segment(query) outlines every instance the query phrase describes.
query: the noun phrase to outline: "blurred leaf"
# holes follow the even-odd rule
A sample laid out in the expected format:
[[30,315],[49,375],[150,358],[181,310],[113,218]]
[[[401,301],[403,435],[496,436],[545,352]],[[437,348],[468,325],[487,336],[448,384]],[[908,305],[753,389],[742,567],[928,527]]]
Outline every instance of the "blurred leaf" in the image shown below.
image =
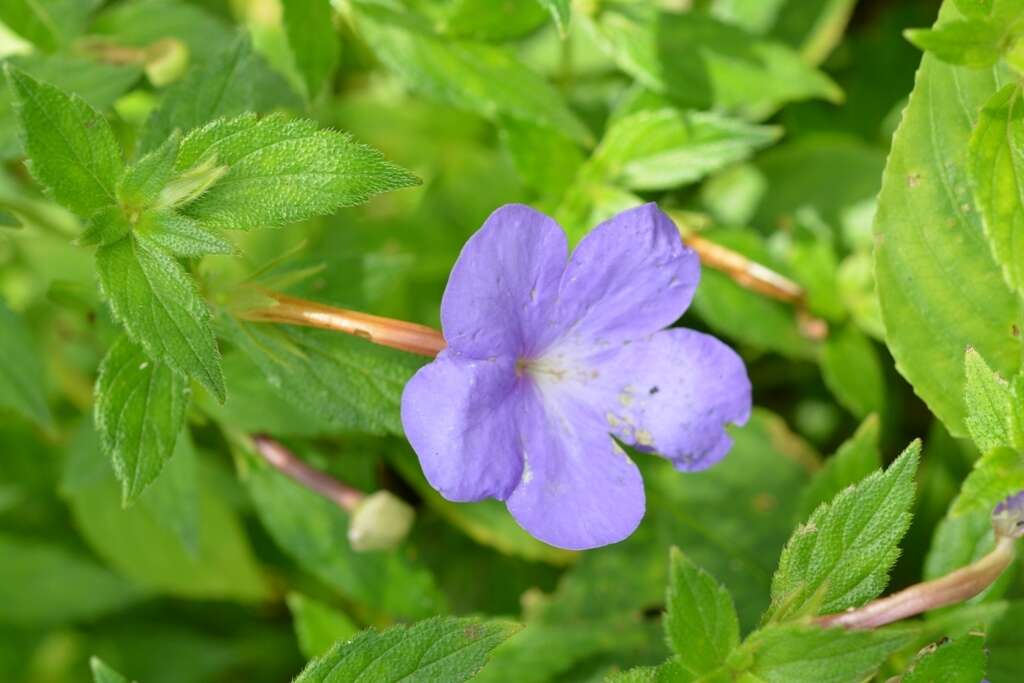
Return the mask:
[[957,8],[965,17],[974,18],[984,17],[988,16],[991,12],[993,4],[993,0],[954,0],[954,3]]
[[92,671],[94,683],[129,683],[126,678],[110,667],[97,657],[93,657],[90,661],[90,667]]
[[161,526],[174,532],[187,552],[196,559],[201,554],[201,499],[199,461],[189,432],[186,427],[176,440],[172,457],[161,474],[161,484],[146,490],[146,507]]
[[964,361],[966,374],[964,400],[967,412],[965,421],[969,434],[981,451],[986,452],[999,447],[1024,448],[1024,379],[1018,375],[1011,384],[994,372],[974,348],[968,347]]
[[349,641],[359,630],[344,613],[323,603],[298,593],[288,593],[286,600],[294,621],[294,627],[300,648],[304,656],[310,659],[321,656],[328,652],[335,643]]
[[[470,38],[486,41],[507,41],[525,37],[539,29],[551,16],[542,6],[516,0],[454,0],[443,7],[443,15],[435,22],[440,32],[453,37]],[[430,4],[421,9],[433,8]]]
[[0,298],[0,406],[10,408],[43,426],[49,426],[52,421],[46,398],[44,373],[37,346],[30,331],[20,317],[8,308]]
[[79,97],[67,94],[53,86],[37,81],[20,70],[7,66],[8,87],[15,93],[15,108],[34,177],[62,204],[83,217],[116,202],[114,187],[123,169],[121,152],[108,123],[100,114]]
[[339,644],[323,657],[313,662],[296,678],[295,683],[332,683],[360,679],[378,681],[382,683],[402,681],[414,682],[441,681],[456,683],[470,679],[483,667],[491,650],[517,632],[520,627],[515,623],[464,618],[433,618],[408,626],[396,626],[379,633],[369,629],[347,643]]
[[143,347],[150,358],[198,380],[222,402],[226,396],[218,349],[209,323],[210,313],[198,292],[196,284],[175,259],[158,248],[130,235],[117,242],[100,248],[95,256],[102,291],[115,316],[124,326],[129,336]]
[[930,53],[944,62],[954,65],[959,65],[974,69],[980,69],[992,66],[998,61],[1002,53],[1005,27],[990,21],[973,20],[949,21],[938,25],[932,29],[909,29],[905,34],[908,40],[922,50]]
[[870,678],[890,655],[911,642],[914,634],[905,630],[884,629],[869,631],[850,631],[840,628],[824,629],[814,625],[776,624],[762,629],[751,635],[736,652],[728,667],[735,681],[739,674],[746,674],[750,680],[768,683],[856,683]]
[[990,630],[985,643],[989,655],[988,675],[993,683],[998,683],[1014,681],[1020,675],[1020,653],[1024,643],[1024,601],[1018,600],[1010,603],[1009,608]]
[[283,0],[283,20],[289,46],[296,62],[296,66],[303,77],[306,87],[308,97],[311,99],[317,96],[339,61],[340,47],[338,36],[333,25],[333,11],[329,0]]
[[98,0],[6,0],[0,7],[0,22],[42,50],[51,52],[66,44],[81,32],[89,16],[99,3]]
[[826,460],[823,467],[815,473],[807,487],[802,491],[799,514],[800,519],[807,519],[822,504],[827,503],[849,486],[855,485],[883,466],[879,449],[879,420],[877,415],[870,415],[862,423],[853,436],[842,444],[836,454]]
[[572,183],[585,159],[576,142],[552,128],[539,126],[520,119],[505,117],[501,121],[500,133],[503,147],[512,160],[524,183],[544,198],[560,199]]
[[946,643],[941,643],[936,648],[929,649],[913,664],[911,669],[900,679],[901,683],[932,683],[939,681],[946,683],[977,683],[985,677],[987,655],[985,651],[985,638],[982,634],[970,633]]
[[261,570],[253,556],[239,520],[222,496],[213,488],[209,477],[200,477],[199,502],[199,536],[198,553],[193,553],[182,541],[179,531],[164,524],[165,514],[148,498],[160,495],[159,488],[178,486],[172,477],[160,477],[128,510],[121,508],[118,484],[108,461],[99,450],[98,440],[90,428],[80,431],[71,447],[64,478],[63,491],[79,531],[97,553],[122,574],[153,590],[170,595],[195,599],[219,599],[252,602],[266,599],[268,591]]
[[90,558],[51,542],[0,533],[0,603],[0,622],[24,627],[53,625],[94,619],[134,604],[144,597],[144,592],[135,585],[94,562]]
[[350,546],[347,537],[349,514],[335,503],[294,482],[259,460],[251,459],[246,482],[261,521],[277,544],[303,567],[372,614],[412,618],[421,618],[443,611],[443,599],[428,572],[402,551],[356,553]]
[[364,203],[376,194],[418,184],[414,176],[385,160],[378,151],[353,141],[350,136],[334,131],[317,129],[315,122],[272,116],[259,120],[253,115],[244,115],[231,119],[220,119],[193,131],[182,142],[176,168],[181,174],[206,163],[225,167],[227,172],[200,197],[186,207],[186,213],[210,228],[246,230],[280,225],[334,212],[339,208]]
[[107,38],[117,44],[138,47],[147,47],[162,39],[174,38],[187,44],[190,61],[205,61],[221,50],[223,45],[230,43],[233,37],[232,29],[219,18],[194,3],[183,0],[134,0],[130,2],[110,3],[95,19],[90,27],[91,32]]
[[591,134],[562,100],[558,92],[511,54],[498,47],[465,41],[442,41],[413,16],[391,12],[364,0],[356,5],[357,27],[369,46],[385,64],[410,87],[440,101],[476,112],[488,118],[510,117],[553,128],[583,143],[591,141]]
[[877,351],[869,338],[852,324],[832,325],[822,349],[821,366],[825,383],[842,405],[860,419],[871,413],[881,413],[885,406],[886,387],[881,364]]
[[701,12],[672,13],[659,12],[655,4],[619,2],[607,4],[591,24],[597,39],[622,69],[646,87],[666,95],[682,106],[700,109],[752,109],[774,106],[789,101],[820,97],[835,101],[841,99],[842,93],[828,77],[802,62],[798,55],[783,44],[755,36],[737,26],[723,23]]
[[984,238],[980,218],[972,203],[966,163],[969,137],[979,110],[1006,78],[1001,71],[976,71],[946,65],[925,54],[915,88],[895,136],[883,181],[876,222],[876,278],[889,347],[898,369],[955,437],[965,435],[964,375],[963,356],[965,348],[972,345],[996,371],[1006,376],[1015,375],[1021,360],[1020,305],[1008,288]]
[[412,356],[373,345],[368,342],[332,332],[280,327],[231,321],[226,327],[225,333],[262,371],[269,382],[285,400],[304,413],[339,430],[354,430],[377,434],[391,433],[401,434],[399,408],[402,389],[420,363]]
[[762,620],[767,623],[785,621],[812,614],[830,614],[860,605],[878,596],[888,583],[888,574],[899,555],[898,544],[910,524],[909,510],[914,498],[914,479],[920,452],[920,442],[913,442],[885,472],[877,471],[853,487],[843,490],[830,503],[820,506],[803,525],[798,528],[784,549],[772,583],[772,603]]
[[155,480],[174,451],[175,442],[183,424],[188,398],[186,380],[166,366],[152,361],[126,337],[122,336],[110,348],[100,367],[96,387],[95,422],[105,454],[112,459],[115,474],[121,483],[124,503],[129,505]]
[[731,595],[709,574],[695,565],[674,547],[671,552],[671,561],[666,613],[664,620],[666,635],[682,667],[695,676],[706,674],[721,666],[739,643],[739,625]]
[[1011,84],[998,91],[984,104],[971,137],[969,147],[969,173],[982,224],[994,258],[1002,268],[1008,286],[1019,294],[1024,296],[1024,248],[1021,237],[1024,232],[1024,161],[1021,151],[1024,140],[1024,111],[1020,103],[1021,93],[1019,85]]
[[570,0],[538,0],[539,4],[549,11],[558,29],[560,35],[564,38],[567,36],[571,14]]
[[771,32],[771,36],[796,49],[804,60],[811,64],[817,65],[824,61],[844,37],[844,31],[854,12],[856,0],[787,0],[780,9]]

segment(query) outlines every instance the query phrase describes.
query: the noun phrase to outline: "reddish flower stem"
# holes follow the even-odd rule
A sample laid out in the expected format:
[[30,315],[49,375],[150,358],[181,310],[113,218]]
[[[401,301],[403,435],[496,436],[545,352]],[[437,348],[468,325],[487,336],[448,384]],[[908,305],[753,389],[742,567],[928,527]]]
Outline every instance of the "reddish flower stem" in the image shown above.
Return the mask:
[[254,435],[252,439],[255,451],[273,467],[296,482],[333,502],[346,511],[353,512],[365,497],[364,493],[346,485],[323,472],[310,466],[290,452],[284,445],[265,435]]
[[1009,537],[999,537],[996,546],[989,554],[969,565],[937,579],[914,585],[892,595],[871,602],[859,608],[842,613],[819,617],[815,622],[825,627],[838,626],[856,630],[876,628],[924,612],[965,601],[982,592],[996,580],[1014,559],[1014,539]]

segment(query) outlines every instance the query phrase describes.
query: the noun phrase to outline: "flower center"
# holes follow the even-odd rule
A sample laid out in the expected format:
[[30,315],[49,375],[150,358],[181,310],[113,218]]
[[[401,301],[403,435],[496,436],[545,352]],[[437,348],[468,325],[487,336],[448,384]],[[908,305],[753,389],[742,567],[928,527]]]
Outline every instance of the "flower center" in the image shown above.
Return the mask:
[[528,376],[538,380],[557,381],[561,381],[565,379],[568,373],[566,369],[552,364],[546,361],[543,357],[539,358],[532,358],[520,357],[516,363],[516,373],[517,377]]

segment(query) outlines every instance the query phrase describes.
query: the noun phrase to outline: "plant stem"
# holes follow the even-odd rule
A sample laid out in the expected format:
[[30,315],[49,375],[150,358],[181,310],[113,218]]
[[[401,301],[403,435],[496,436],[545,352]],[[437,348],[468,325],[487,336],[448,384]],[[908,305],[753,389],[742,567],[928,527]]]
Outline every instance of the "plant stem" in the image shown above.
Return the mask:
[[816,623],[825,627],[840,626],[850,629],[871,629],[931,610],[965,601],[980,593],[993,583],[1014,559],[1014,539],[1006,536],[998,538],[996,546],[990,553],[973,563],[937,579],[917,584],[892,595],[871,602],[859,608],[842,613],[824,616],[817,619]]
[[308,465],[292,453],[280,443],[266,435],[253,435],[252,440],[255,451],[273,467],[296,482],[333,502],[346,511],[353,512],[366,496],[363,492],[359,491]]

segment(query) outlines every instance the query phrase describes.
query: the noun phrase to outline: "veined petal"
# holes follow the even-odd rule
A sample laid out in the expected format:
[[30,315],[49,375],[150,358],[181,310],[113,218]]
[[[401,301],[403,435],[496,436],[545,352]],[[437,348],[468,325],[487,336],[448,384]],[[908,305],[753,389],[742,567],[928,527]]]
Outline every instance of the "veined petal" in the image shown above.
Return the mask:
[[517,429],[516,407],[520,401],[514,359],[506,356],[483,361],[467,359],[445,350],[434,361],[420,369],[407,384],[402,394],[401,417],[406,436],[418,456],[427,481],[447,499],[458,502],[476,501],[487,498],[505,499],[521,479],[523,465],[519,435]]
[[576,401],[585,403],[602,416],[604,430],[624,442],[643,450],[656,452],[672,460],[680,470],[702,470],[721,460],[731,447],[732,440],[724,429],[727,424],[745,425],[751,410],[751,385],[742,359],[729,347],[712,336],[683,328],[674,328],[655,333],[649,337],[597,352],[579,349],[575,358],[573,348],[554,349],[544,362],[572,369],[565,375],[568,381],[550,388],[551,394],[571,394]]
[[559,283],[567,260],[567,242],[563,231],[551,218],[525,205],[511,204],[497,209],[465,245],[452,271],[442,300],[441,316],[444,335],[450,348],[461,355],[477,358],[487,358],[500,354],[527,355],[533,351],[533,340],[542,336],[542,331],[550,325]]
[[523,528],[538,539],[555,546],[572,550],[588,549],[621,541],[634,531],[644,515],[645,503],[642,479],[636,466],[613,440],[587,407],[572,400],[550,401],[537,386],[525,387],[520,408],[520,431],[523,442],[524,465],[520,482],[506,501],[509,511]]
[[594,228],[574,250],[560,283],[558,317],[562,333],[570,340],[578,340],[582,343],[614,343],[647,336],[671,324],[681,316],[692,300],[700,277],[700,262],[697,254],[684,245],[675,224],[653,202],[621,213]]

